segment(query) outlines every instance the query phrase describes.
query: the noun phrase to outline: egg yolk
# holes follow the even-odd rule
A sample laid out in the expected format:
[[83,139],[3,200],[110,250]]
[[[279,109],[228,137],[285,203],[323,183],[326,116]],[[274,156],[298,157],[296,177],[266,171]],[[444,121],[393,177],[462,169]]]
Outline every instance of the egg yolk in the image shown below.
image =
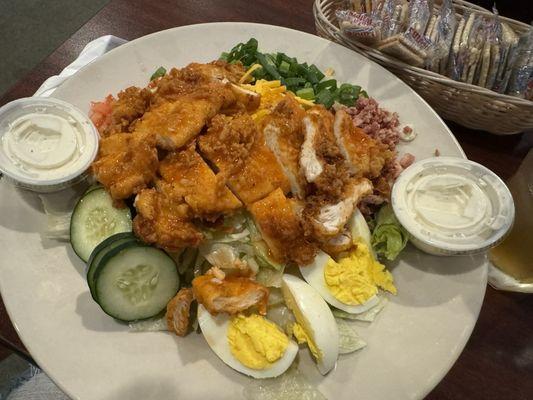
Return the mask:
[[368,247],[362,241],[355,241],[356,246],[348,255],[336,261],[330,258],[324,269],[324,276],[327,287],[334,297],[343,303],[351,305],[363,304],[378,292],[378,287],[395,294],[398,293],[393,283],[393,278],[389,271],[386,270],[384,265],[375,260]]
[[320,360],[321,358],[321,353],[316,345],[310,336],[300,324],[294,323],[292,326],[292,333],[294,337],[295,337],[299,344],[306,343],[309,348],[315,359]]
[[231,353],[237,360],[247,367],[258,370],[266,369],[283,356],[289,344],[289,339],[274,323],[257,314],[253,314],[249,316],[245,316],[241,314],[233,318],[230,323],[227,334],[228,341]]

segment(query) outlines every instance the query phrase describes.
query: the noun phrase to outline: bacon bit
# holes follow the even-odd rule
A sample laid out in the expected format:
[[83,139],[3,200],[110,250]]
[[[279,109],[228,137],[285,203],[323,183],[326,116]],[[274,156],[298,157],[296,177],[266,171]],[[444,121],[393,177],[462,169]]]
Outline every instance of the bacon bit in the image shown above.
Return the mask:
[[415,159],[414,155],[410,154],[411,153],[406,153],[400,160],[399,162],[402,168],[404,169],[411,165],[414,161]]
[[193,292],[191,288],[182,288],[176,295],[167,305],[166,316],[167,326],[169,331],[174,331],[179,336],[185,336],[188,330],[189,324],[190,307],[193,300]]

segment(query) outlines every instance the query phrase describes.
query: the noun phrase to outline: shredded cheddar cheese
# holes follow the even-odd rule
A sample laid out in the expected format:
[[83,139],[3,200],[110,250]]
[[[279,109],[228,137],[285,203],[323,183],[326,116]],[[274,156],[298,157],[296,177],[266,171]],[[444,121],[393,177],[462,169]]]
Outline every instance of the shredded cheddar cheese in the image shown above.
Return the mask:
[[[269,114],[279,101],[281,101],[287,92],[286,86],[282,85],[280,80],[275,80],[269,81],[262,79],[258,80],[253,84],[244,82],[250,82],[252,77],[252,73],[259,68],[261,68],[261,64],[253,64],[246,72],[239,81],[240,86],[245,89],[255,92],[261,95],[260,104],[256,112],[251,117],[257,122]],[[315,105],[314,101],[306,100],[295,95],[295,98],[302,107],[307,108],[311,107]]]

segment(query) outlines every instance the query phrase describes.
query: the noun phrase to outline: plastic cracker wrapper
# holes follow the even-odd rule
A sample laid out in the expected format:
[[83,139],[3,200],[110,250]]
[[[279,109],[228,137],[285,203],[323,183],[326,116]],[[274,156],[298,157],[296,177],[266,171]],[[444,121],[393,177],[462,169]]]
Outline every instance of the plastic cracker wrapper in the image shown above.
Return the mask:
[[[382,51],[386,53],[402,60],[414,66],[423,66],[431,53],[432,52],[431,43],[424,35],[426,28],[431,16],[429,4],[427,0],[412,0],[409,4],[406,30],[401,33],[389,36],[378,44],[378,50]],[[384,4],[382,13],[388,12],[397,8],[393,5]],[[390,29],[382,35],[389,35]],[[401,18],[401,9],[400,9],[399,18]],[[384,21],[384,26],[388,25]]]
[[462,63],[459,58],[461,41],[462,35],[466,24],[466,20],[464,16],[461,16],[458,21],[456,30],[452,41],[448,64],[448,68],[447,75],[451,78],[458,81],[461,74]]
[[487,72],[487,77],[485,81],[481,83],[481,76],[478,84],[489,89],[492,89],[495,83],[499,66],[502,61],[502,45],[501,47],[503,30],[498,12],[495,6],[493,8],[494,17],[488,22],[488,29],[486,45],[490,47],[490,57],[489,66]]
[[426,32],[426,38],[429,34],[429,38],[433,44],[434,53],[433,54],[433,59],[428,63],[428,67],[435,72],[443,72],[446,64],[446,60],[449,55],[457,25],[457,18],[451,0],[444,0],[441,7],[440,14],[435,20],[434,27],[429,26]]
[[475,79],[475,75],[478,70],[478,64],[483,50],[486,34],[486,26],[483,17],[480,15],[475,13],[471,13],[466,22],[465,27],[462,33],[460,47],[459,45],[458,65],[460,73],[459,80],[468,83],[473,83]]
[[352,0],[350,1],[352,9],[356,12],[361,13],[374,13],[378,12],[383,2],[383,0]]
[[516,60],[514,62],[508,84],[507,93],[513,96],[524,98],[527,91],[529,82],[533,73],[533,28],[530,28],[529,32],[520,38],[517,50]]
[[500,61],[492,89],[499,93],[503,93],[506,91],[511,72],[512,66],[516,58],[517,50],[519,39],[518,35],[505,23],[501,23]]
[[382,39],[386,39],[395,35],[396,35],[405,29],[405,25],[407,20],[408,8],[408,3],[404,0],[385,0],[382,4],[380,11],[380,17],[382,21],[382,33],[381,35]]
[[372,45],[378,42],[381,38],[381,21],[376,15],[361,13],[349,10],[339,10],[335,13],[337,18],[341,32],[344,36],[350,40],[356,41],[368,45]]
[[[496,65],[495,64],[499,59],[499,44],[501,36],[501,25],[499,24],[499,20],[496,15],[495,17],[488,20],[484,19],[482,21],[485,39],[483,43],[477,68],[478,71],[473,82],[479,86],[491,88],[494,82]],[[493,75],[491,80],[491,74]],[[492,85],[490,82],[492,79]]]

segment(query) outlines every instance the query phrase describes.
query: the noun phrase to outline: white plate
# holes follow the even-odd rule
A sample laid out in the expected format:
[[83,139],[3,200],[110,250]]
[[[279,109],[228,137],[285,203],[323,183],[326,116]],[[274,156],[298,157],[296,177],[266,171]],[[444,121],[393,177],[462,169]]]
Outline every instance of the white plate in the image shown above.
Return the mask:
[[[2,181],[0,185],[0,287],[6,307],[21,338],[42,368],[63,390],[75,399],[90,400],[109,399],[240,399],[248,379],[227,367],[210,350],[201,335],[193,334],[182,340],[168,333],[129,333],[126,328],[105,315],[91,299],[84,276],[84,265],[68,246],[42,240],[39,232],[44,229],[45,221],[37,196],[16,190]],[[428,393],[443,377],[460,354],[475,324],[485,291],[487,268],[486,257],[436,258],[408,248],[392,267],[399,292],[372,325],[360,324],[359,331],[369,346],[358,353],[341,357],[335,371],[325,377],[319,375],[307,353],[301,352],[300,370],[330,399],[351,399],[356,392],[359,399],[419,399]],[[281,51],[323,68],[334,67],[338,81],[360,84],[385,107],[400,113],[401,121],[412,124],[420,136],[408,146],[418,159],[431,156],[437,147],[442,155],[463,156],[463,152],[446,126],[429,106],[407,86],[380,66],[345,48],[309,34],[274,26],[240,23],[217,23],[182,27],[149,35],[115,49],[80,71],[55,92],[53,96],[68,101],[87,112],[90,102],[131,85],[145,85],[152,72],[159,66],[183,66],[193,61],[204,62],[214,59],[237,43],[256,37],[263,51]]]

